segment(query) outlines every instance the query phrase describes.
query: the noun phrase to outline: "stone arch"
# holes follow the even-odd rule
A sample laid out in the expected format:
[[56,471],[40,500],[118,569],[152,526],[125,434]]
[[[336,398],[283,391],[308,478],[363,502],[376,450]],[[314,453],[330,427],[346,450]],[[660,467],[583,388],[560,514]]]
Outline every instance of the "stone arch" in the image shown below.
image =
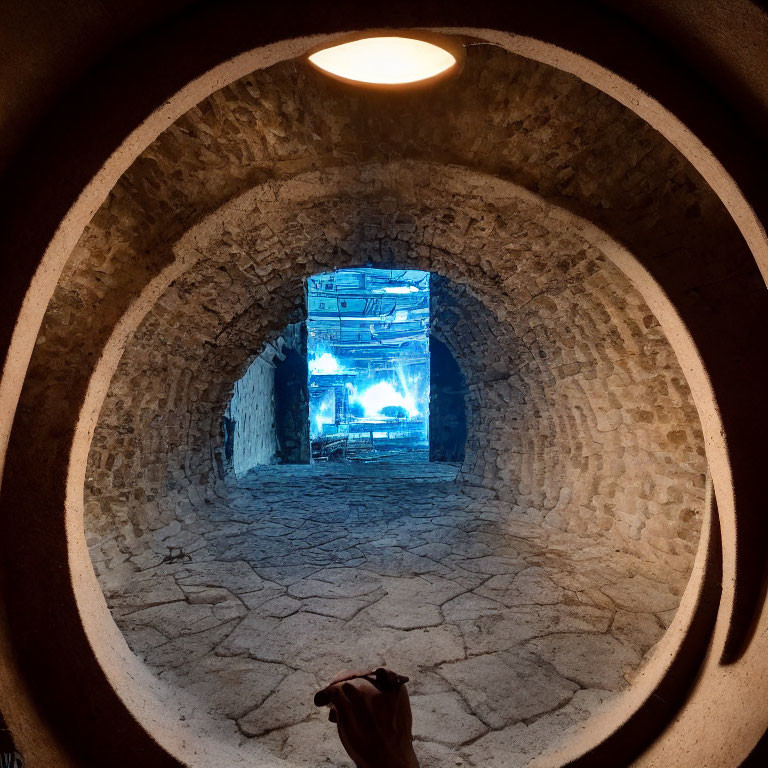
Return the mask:
[[[680,372],[649,310],[616,269],[542,205],[507,184],[497,183],[493,193],[482,196],[483,178],[464,170],[401,163],[391,167],[374,166],[301,175],[283,184],[244,193],[185,235],[175,247],[176,260],[192,265],[192,251],[205,255],[169,286],[146,317],[123,354],[101,417],[89,465],[91,519],[120,529],[126,526],[105,511],[158,516],[166,526],[174,513],[155,506],[178,489],[213,487],[223,445],[219,428],[233,385],[266,341],[300,313],[303,280],[313,272],[359,264],[361,251],[373,262],[425,269],[458,282],[457,306],[471,301],[470,320],[436,321],[471,375],[470,439],[461,477],[496,492],[556,525],[598,535],[618,527],[626,541],[643,536],[655,542],[654,551],[669,545],[668,566],[689,569],[698,529],[657,517],[665,503],[695,520],[702,510],[705,468],[695,413]],[[623,520],[613,517],[613,508],[634,508],[644,483],[661,485],[641,510]],[[453,247],[450,240],[471,219],[479,222],[478,234]],[[269,229],[272,247],[249,250],[265,227]],[[655,418],[653,408],[661,409],[671,421],[656,434]],[[626,390],[616,398],[606,380],[613,375]],[[663,463],[690,468],[675,480]],[[152,521],[131,519],[134,530],[147,533]],[[327,237],[328,222],[351,224]],[[150,499],[131,497],[139,489],[149,489]],[[521,411],[512,419],[509,412],[519,400]],[[398,198],[398,188],[410,189],[410,196]],[[487,331],[502,322],[507,331]],[[107,533],[95,523],[94,536]],[[666,501],[669,492],[680,502]]]
[[[661,269],[657,276],[671,294],[673,301],[678,302],[681,298],[679,293],[683,289],[678,285],[675,289],[674,280]],[[719,487],[717,489],[719,497],[723,497],[724,504],[720,503],[722,508],[728,506],[728,489],[724,487],[727,483],[725,469],[721,467],[719,470],[720,474],[716,481]],[[718,352],[710,348],[706,351],[708,356],[706,360],[710,369],[714,367]],[[706,415],[705,424],[705,429],[711,432],[713,425],[717,421],[716,415],[711,412]],[[686,318],[690,322],[693,316],[695,320],[696,310],[690,306],[682,306],[681,310]],[[701,342],[705,341],[701,337],[702,331],[700,327],[694,321],[691,325],[696,338]],[[733,530],[725,529],[726,539],[731,544],[733,537]],[[726,563],[729,567],[733,566],[732,552],[726,559]],[[633,251],[641,253],[646,249],[641,248],[637,249],[633,247]],[[103,386],[103,382],[96,382],[92,384],[95,387]],[[736,241],[726,236],[724,240],[732,243]],[[10,388],[5,391],[12,393],[13,387],[11,382]],[[631,241],[631,237],[628,236],[623,239]],[[10,465],[15,468],[18,467],[18,463],[14,464]],[[82,606],[83,610],[88,611],[87,606]],[[80,455],[78,460],[82,461],[84,457]],[[713,450],[717,450],[718,446],[714,446]],[[645,259],[647,252],[642,254]],[[695,361],[690,363],[693,368]],[[722,451],[722,445],[718,448]],[[706,699],[706,693],[702,694]],[[751,239],[755,240],[754,234]],[[683,300],[682,305],[686,305]],[[719,392],[719,387],[715,389]],[[637,243],[631,243],[633,245]],[[88,427],[85,427],[86,431]]]
[[[233,245],[238,238],[232,235],[244,226],[243,242],[251,242],[247,233],[262,226],[259,218],[254,216],[253,201],[266,198],[270,201],[266,207],[262,204],[262,211],[272,212],[287,222],[293,222],[297,216],[302,217],[307,225],[313,225],[307,214],[312,205],[293,196],[289,191],[287,195],[299,209],[285,209],[285,203],[280,194],[265,194],[264,189],[255,189],[229,204],[220,212],[206,219],[200,227],[190,232],[176,247],[176,256],[180,264],[186,267],[195,262],[195,256],[192,250],[199,255],[205,253],[208,258],[197,262],[203,265],[203,272],[190,274],[188,282],[179,279],[181,273],[173,273],[176,279],[172,285],[172,294],[161,302],[161,315],[178,319],[178,304],[174,305],[174,291],[189,301],[193,295],[190,286],[195,284],[210,286],[210,276],[219,270],[218,264],[223,260],[231,258]],[[322,200],[326,199],[330,190],[345,190],[359,208],[365,197],[366,184],[369,191],[374,187],[369,180],[356,189],[354,185],[354,173],[350,178],[349,171],[339,170],[318,175],[297,178],[304,193],[310,192],[309,198],[316,206],[318,198],[311,197],[313,192]],[[512,213],[515,204],[529,213],[539,202],[521,190],[516,190],[507,184],[502,183],[496,186],[497,197],[491,207],[494,216],[498,216],[508,212],[511,221],[526,220],[518,208]],[[446,171],[435,168],[421,169],[417,167],[414,175],[421,177],[426,189],[430,183],[423,181],[434,179],[440,189],[446,189],[457,198],[454,205],[458,203],[458,190],[465,189],[472,174],[460,168]],[[332,262],[343,266],[347,263],[357,263],[356,248],[348,246],[356,240],[353,226],[348,242],[339,249],[339,242],[325,244],[320,254],[321,264],[326,265],[325,258],[342,258],[341,262]],[[147,350],[152,348],[152,338],[165,338],[172,346],[174,342],[167,325],[158,325],[156,317],[139,331],[132,342]],[[259,327],[254,318],[259,316],[261,306],[256,303],[250,311],[240,314],[234,311],[238,318],[237,324],[242,328]],[[454,276],[472,285],[474,275],[475,281],[480,274],[480,283],[485,282],[486,291],[494,283],[484,272],[466,272],[466,265],[463,272],[453,272]],[[398,167],[393,173],[390,168],[370,169],[371,174],[381,182],[385,177],[399,178],[410,175],[406,168]],[[346,220],[346,215],[334,216],[334,206],[340,206],[339,202],[331,198],[330,208],[320,206],[317,221],[327,222],[336,219]],[[122,379],[127,380],[136,375],[138,369],[130,352],[123,357],[124,372]],[[384,195],[373,195],[374,211],[380,205],[391,208],[392,198],[384,184]],[[547,223],[562,233],[571,232],[560,219],[562,214],[549,215]],[[300,279],[293,281],[293,290],[289,290],[283,302],[289,312],[293,298],[300,294]],[[287,265],[280,267],[272,264],[272,253],[261,253],[262,262],[270,264],[270,273],[287,271]],[[210,427],[218,422],[215,416],[208,421],[203,421],[196,434],[202,437],[209,433]],[[308,261],[307,254],[297,258],[297,252],[287,247],[285,251],[289,258],[294,258],[304,270]],[[212,295],[228,295],[213,286],[201,293],[197,300],[204,301]],[[536,250],[538,254],[550,253],[552,242],[542,241]],[[566,235],[569,251],[579,253],[579,246],[575,245],[571,235]],[[212,459],[204,459],[203,477],[207,477],[213,463]],[[234,339],[248,338],[240,331],[229,329],[230,337]],[[219,357],[211,357],[208,367],[220,369]],[[539,227],[535,228],[536,238],[541,238],[546,229],[540,221]],[[392,260],[391,251],[385,250],[379,254],[389,264]],[[630,290],[628,284],[620,282],[619,294],[627,294]],[[156,370],[148,376],[147,381],[163,380]],[[417,261],[413,266],[434,268],[434,263]],[[208,314],[189,310],[190,318],[202,318]],[[315,244],[318,239],[301,235],[298,240]],[[273,322],[274,328],[280,328],[285,319],[285,314]],[[391,241],[395,248],[401,248],[403,241],[392,236]],[[281,232],[283,226],[277,226],[273,218],[270,231]],[[189,441],[198,454],[201,443],[196,440]],[[219,398],[222,408],[228,397],[224,391]],[[187,333],[190,329],[181,323],[178,333]],[[230,379],[247,363],[240,362],[240,368],[236,368]],[[247,266],[248,258],[242,257],[241,266]],[[694,585],[694,593],[698,590],[699,574]],[[614,281],[619,276],[615,269],[612,273]],[[552,501],[557,502],[561,498],[556,493]],[[201,386],[205,386],[205,377],[201,376]],[[436,209],[447,210],[442,203]],[[437,249],[443,259],[451,254],[443,254]],[[400,250],[400,258],[404,258],[405,251]],[[222,240],[220,235],[222,231],[227,232]],[[478,183],[474,188],[487,187]],[[242,360],[242,353],[238,353],[238,360]],[[119,373],[115,382],[122,380]],[[292,182],[286,182],[290,191]],[[220,226],[225,219],[228,225]],[[193,333],[190,337],[194,340],[197,336]],[[510,203],[515,194],[517,199]],[[363,171],[363,179],[368,171]],[[588,266],[585,273],[591,272]],[[685,623],[687,617],[680,620]]]

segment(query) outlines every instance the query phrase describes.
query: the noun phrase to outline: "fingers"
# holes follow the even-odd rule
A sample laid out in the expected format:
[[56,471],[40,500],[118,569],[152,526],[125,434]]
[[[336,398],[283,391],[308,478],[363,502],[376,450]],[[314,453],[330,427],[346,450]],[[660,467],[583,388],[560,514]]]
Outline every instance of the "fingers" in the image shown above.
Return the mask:
[[332,683],[325,688],[317,692],[314,696],[314,704],[319,707],[328,706],[334,706],[344,702],[339,701],[342,696],[340,683]]
[[[363,680],[370,682],[368,675],[355,675],[348,678],[342,677],[340,681],[335,679],[330,684],[323,689],[314,694],[314,705],[319,707],[331,705],[337,697],[339,690],[353,690],[352,697],[357,692],[354,685],[348,681],[353,680]],[[354,700],[359,702],[359,699]]]
[[336,710],[348,710],[364,706],[366,698],[358,686],[367,685],[373,693],[375,689],[367,678],[354,678],[354,680],[331,684],[314,695],[314,702],[317,707],[329,706]]
[[377,687],[383,691],[391,691],[408,682],[409,678],[405,676],[399,675],[392,671],[382,667],[376,669],[374,673]]
[[376,682],[379,688],[386,689],[391,686],[390,672],[386,669],[381,667],[375,670],[375,674]]
[[403,684],[409,679],[383,667],[359,673],[343,672],[336,676],[330,684],[315,694],[314,699],[316,706],[329,706],[328,720],[336,726],[342,745],[357,766],[392,765],[391,755],[412,752],[412,723],[408,693]]
[[375,693],[376,689],[367,680],[358,678],[353,682],[347,681],[331,685],[316,694],[314,702],[323,701],[329,706],[329,713],[328,718],[331,723],[337,724],[341,735],[343,729],[354,722],[359,728],[363,723],[367,723],[370,716],[366,699],[366,694],[357,686],[366,684],[371,692]]
[[375,673],[372,669],[364,669],[362,670],[345,670],[335,675],[329,683],[328,686],[338,683],[357,678],[369,677]]
[[354,671],[346,670],[337,674],[325,688],[317,692],[314,697],[314,704],[319,707],[332,705],[334,697],[334,692],[343,689],[352,703],[362,703],[357,687],[353,685],[348,681],[363,679],[371,683],[381,692],[391,692],[408,682],[409,678],[382,667],[373,670],[364,670]]
[[368,670],[345,670],[335,675],[326,687],[315,694],[314,699],[314,704],[319,707],[326,706],[331,703],[331,696],[330,692],[333,686],[339,683],[353,679],[364,678],[374,675],[374,670],[366,669]]

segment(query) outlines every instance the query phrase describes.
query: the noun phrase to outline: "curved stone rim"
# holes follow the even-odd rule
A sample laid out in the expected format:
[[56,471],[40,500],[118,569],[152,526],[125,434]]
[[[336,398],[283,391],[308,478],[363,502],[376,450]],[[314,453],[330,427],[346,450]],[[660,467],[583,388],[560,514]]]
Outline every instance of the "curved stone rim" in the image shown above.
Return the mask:
[[[305,49],[323,37],[318,37],[282,44],[276,44],[247,53],[221,65],[183,89],[145,121],[109,159],[84,190],[61,223],[48,248],[26,296],[13,337],[0,390],[3,418],[0,424],[0,442],[5,450],[16,404],[41,319],[64,262],[87,222],[112,185],[133,159],[166,125],[201,98],[243,74]],[[724,202],[748,243],[757,262],[764,274],[768,262],[765,236],[758,219],[732,179],[715,158],[683,124],[646,94],[600,66],[548,44],[500,32],[494,32],[497,44],[526,56],[566,70],[610,94],[653,125],[687,156]],[[717,415],[713,420],[703,418],[702,423],[716,470],[713,474],[720,512],[724,545],[724,601],[715,636],[717,648],[724,647],[734,600],[736,526],[732,486],[729,481],[725,437],[716,431]],[[720,681],[729,689],[729,700],[734,701],[734,686],[722,678],[716,654],[711,654],[705,669],[709,677],[697,686],[699,703],[716,694]],[[675,723],[675,729],[691,729],[691,714]],[[759,653],[750,648],[749,661],[759,663]],[[768,624],[768,614],[763,611],[758,630]],[[471,31],[475,36],[488,38],[490,31]],[[737,685],[746,681],[746,674],[736,675]],[[755,712],[751,720],[754,731],[760,712]],[[750,666],[742,658],[741,671]]]

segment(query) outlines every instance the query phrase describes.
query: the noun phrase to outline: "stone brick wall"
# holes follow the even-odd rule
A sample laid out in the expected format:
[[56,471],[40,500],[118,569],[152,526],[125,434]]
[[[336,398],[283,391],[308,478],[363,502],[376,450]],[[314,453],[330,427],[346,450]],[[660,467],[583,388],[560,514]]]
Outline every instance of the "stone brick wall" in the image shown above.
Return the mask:
[[223,418],[223,472],[232,472],[239,478],[254,466],[278,463],[306,463],[309,457],[308,404],[306,361],[306,333],[304,322],[290,324],[250,365],[243,376],[235,382],[231,399]]
[[654,317],[628,282],[598,260],[580,259],[571,266],[569,281],[562,280],[561,265],[552,264],[539,296],[504,323],[464,287],[444,280],[435,282],[440,310],[434,317],[434,332],[449,346],[468,378],[469,439],[460,479],[509,501],[514,516],[575,532],[594,540],[609,539],[622,549],[641,549],[682,571],[696,547],[706,471],[700,427],[681,371]]
[[[682,373],[652,314],[627,279],[594,248],[533,202],[506,199],[501,187],[491,201],[466,193],[467,172],[400,164],[396,170],[375,168],[311,177],[288,183],[275,197],[261,189],[245,194],[193,236],[197,248],[204,246],[206,256],[170,287],[127,348],[95,436],[88,491],[89,526],[102,536],[124,516],[134,521],[143,515],[130,546],[151,546],[151,528],[170,524],[189,504],[189,493],[215,493],[216,463],[222,464],[221,420],[236,372],[248,362],[248,352],[276,334],[303,306],[303,279],[311,273],[367,261],[435,271],[442,303],[433,320],[435,333],[447,343],[465,373],[468,387],[469,435],[461,482],[509,502],[511,514],[597,539],[610,538],[616,547],[645,553],[684,571],[695,549],[702,506],[705,468],[700,428]],[[419,217],[405,215],[406,204],[392,184],[407,178],[421,200]],[[270,249],[237,253],[235,243],[247,243],[267,227],[276,241]],[[157,477],[157,507],[130,499],[132,488],[144,486]],[[347,227],[342,245],[325,235],[329,220]],[[471,218],[479,224],[459,245],[450,236]],[[155,386],[154,408],[146,408],[147,390]],[[132,472],[126,472],[125,455],[134,459]]]
[[699,424],[682,374],[652,314],[625,278],[549,204],[575,212],[600,226],[660,271],[676,262],[695,263],[710,280],[749,261],[749,254],[719,200],[674,148],[622,106],[574,77],[489,47],[471,48],[462,77],[419,95],[377,94],[341,88],[292,61],[246,77],[206,99],[165,131],[123,176],[81,237],[45,317],[17,418],[59,406],[58,381],[74,381],[65,397],[80,398],[86,360],[98,355],[116,322],[150,281],[169,265],[183,264],[186,271],[159,297],[127,345],[96,429],[88,470],[87,525],[91,538],[118,534],[126,551],[151,546],[151,531],[179,519],[192,530],[190,497],[224,492],[214,479],[226,472],[220,424],[235,380],[287,323],[300,319],[304,276],[331,268],[371,263],[433,270],[458,286],[459,317],[455,352],[468,343],[489,368],[476,371],[474,387],[485,399],[462,477],[476,488],[508,498],[511,512],[589,535],[615,537],[617,542],[687,568],[698,530],[705,465]]
[[238,478],[254,466],[275,463],[277,446],[275,428],[275,408],[274,389],[275,367],[263,352],[250,366],[243,377],[235,382],[233,395],[224,417],[232,432],[232,450],[230,455],[225,450],[225,459],[231,459],[232,469]]

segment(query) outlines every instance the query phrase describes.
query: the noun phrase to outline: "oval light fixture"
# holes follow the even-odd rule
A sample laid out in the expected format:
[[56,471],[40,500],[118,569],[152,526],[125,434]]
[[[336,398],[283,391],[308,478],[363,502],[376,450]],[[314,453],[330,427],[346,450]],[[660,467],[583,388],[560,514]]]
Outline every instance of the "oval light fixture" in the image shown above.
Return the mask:
[[347,40],[315,51],[308,58],[311,64],[326,74],[349,83],[361,84],[382,87],[405,86],[418,83],[433,82],[455,71],[459,62],[461,47],[444,40],[442,36],[432,35],[418,37],[390,32],[386,34],[374,34]]

